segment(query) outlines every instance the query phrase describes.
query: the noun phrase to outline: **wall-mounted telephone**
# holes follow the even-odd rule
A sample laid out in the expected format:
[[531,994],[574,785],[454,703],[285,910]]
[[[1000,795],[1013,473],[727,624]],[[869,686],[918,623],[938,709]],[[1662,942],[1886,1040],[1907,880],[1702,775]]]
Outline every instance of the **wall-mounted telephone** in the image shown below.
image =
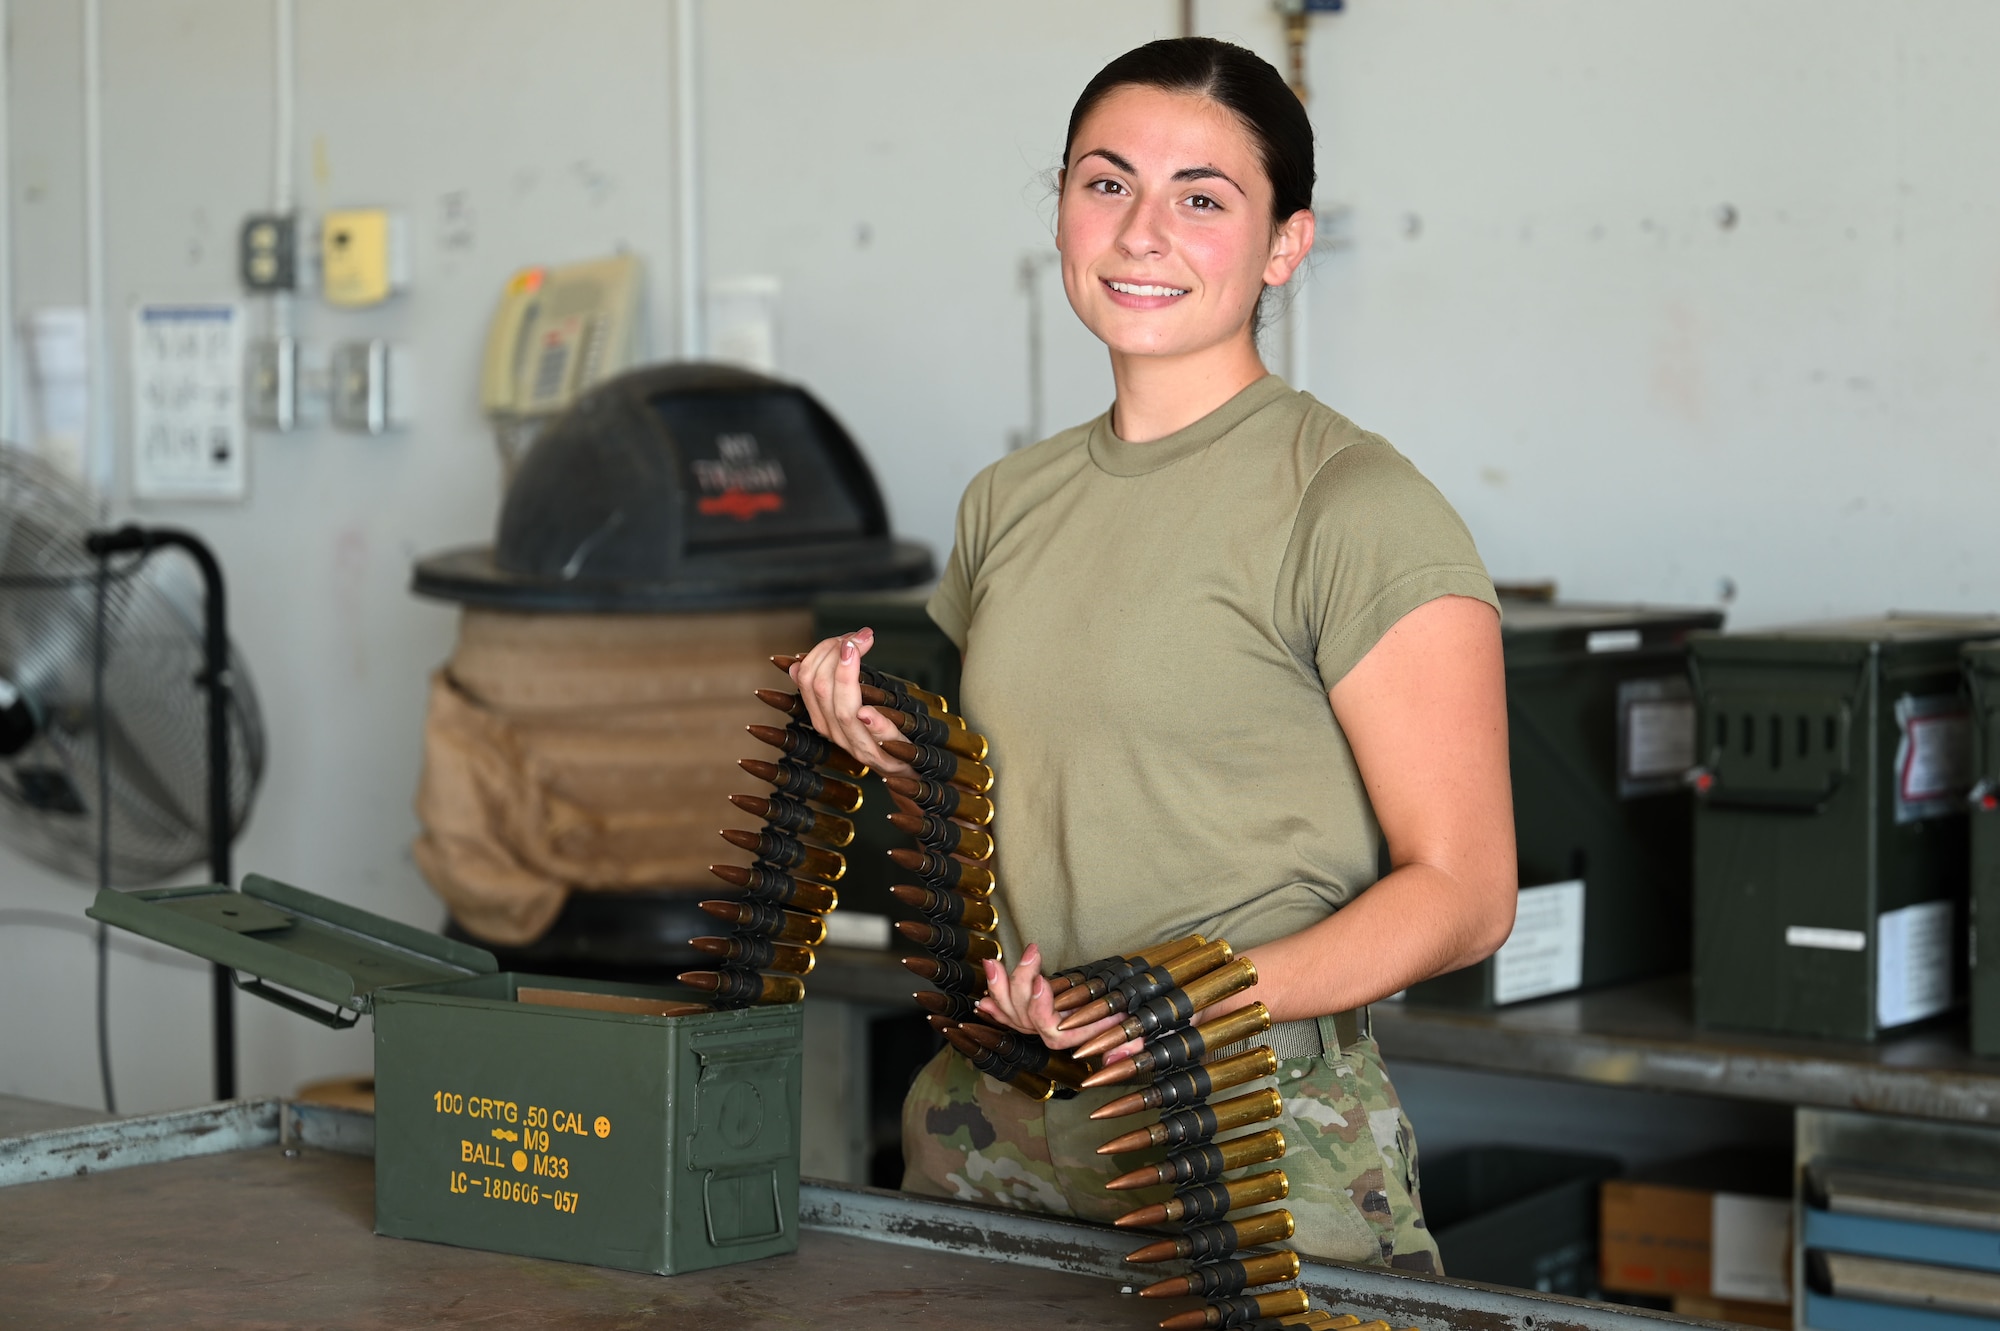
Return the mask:
[[481,404],[497,426],[502,454],[511,469],[541,423],[564,408],[583,390],[632,364],[641,353],[640,308],[644,269],[636,256],[620,255],[605,259],[556,267],[531,267],[517,271],[507,283],[488,336],[481,377]]

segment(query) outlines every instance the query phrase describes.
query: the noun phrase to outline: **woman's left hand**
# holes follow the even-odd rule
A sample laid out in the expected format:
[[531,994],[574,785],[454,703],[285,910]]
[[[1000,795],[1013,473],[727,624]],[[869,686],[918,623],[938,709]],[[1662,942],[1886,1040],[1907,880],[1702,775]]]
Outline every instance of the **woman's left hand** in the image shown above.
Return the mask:
[[[1067,1030],[1056,1029],[1062,1015],[1054,1012],[1054,995],[1048,980],[1040,971],[1041,957],[1038,946],[1031,943],[1011,971],[1000,962],[989,960],[983,962],[989,993],[976,1004],[982,1016],[1021,1033],[1038,1036],[1051,1049],[1071,1049],[1118,1025],[1124,1014],[1115,1014],[1086,1025]],[[1127,1057],[1141,1047],[1142,1040],[1131,1040],[1104,1055],[1106,1063]]]

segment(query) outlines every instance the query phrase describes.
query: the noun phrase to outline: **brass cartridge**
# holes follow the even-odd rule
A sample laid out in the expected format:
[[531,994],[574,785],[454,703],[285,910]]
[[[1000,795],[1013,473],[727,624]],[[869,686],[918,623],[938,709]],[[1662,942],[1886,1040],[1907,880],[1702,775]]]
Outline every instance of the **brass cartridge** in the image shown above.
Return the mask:
[[992,870],[982,865],[971,864],[931,851],[895,846],[887,851],[889,858],[901,868],[918,876],[934,888],[955,890],[979,897],[991,896],[996,881]]
[[829,885],[807,878],[795,878],[767,865],[746,866],[719,864],[710,866],[710,872],[725,882],[745,890],[745,900],[774,904],[816,914],[824,914],[836,908],[839,899],[837,891]]
[[803,976],[810,973],[815,965],[816,955],[810,947],[775,942],[769,938],[737,936],[732,938],[700,937],[690,939],[690,945],[731,965],[745,969],[778,971]]
[[1069,1012],[1083,1008],[1089,1015],[1067,1019],[1060,1028],[1086,1024],[1117,1012],[1130,1010],[1218,968],[1232,959],[1234,951],[1226,940],[1216,940],[1165,961],[1150,965],[1108,988],[1100,997],[1089,997],[1085,991],[1073,989],[1060,996],[1068,1002],[1057,1002],[1057,1010]]
[[885,775],[885,783],[891,791],[940,816],[958,819],[983,826],[990,824],[995,816],[995,806],[991,800],[952,785],[905,774]]
[[1212,1182],[1180,1189],[1168,1201],[1140,1208],[1117,1219],[1114,1224],[1127,1228],[1146,1228],[1173,1222],[1199,1223],[1219,1219],[1232,1211],[1285,1199],[1289,1194],[1289,1181],[1284,1172],[1278,1169],[1227,1182]]
[[967,1035],[1008,1061],[1018,1064],[1027,1070],[1072,1087],[1080,1086],[1089,1069],[1062,1051],[1051,1049],[1040,1041],[1017,1032],[974,1022],[960,1027]]
[[952,959],[928,957],[903,957],[900,963],[913,973],[945,990],[975,997],[984,995],[987,991],[986,977],[980,965]]
[[1188,982],[1184,987],[1172,988],[1143,1004],[1116,1027],[1099,1035],[1079,1048],[1079,1057],[1096,1057],[1126,1041],[1148,1036],[1159,1030],[1179,1027],[1212,1004],[1257,984],[1255,963],[1249,957],[1237,957],[1222,966]]
[[971,932],[948,925],[913,921],[897,921],[894,928],[905,937],[940,956],[974,961],[999,960],[1002,954],[1000,942],[991,935]]
[[1152,1125],[1123,1134],[1096,1148],[1099,1155],[1117,1154],[1162,1145],[1173,1148],[1208,1140],[1218,1133],[1279,1117],[1283,1111],[1282,1098],[1275,1089],[1264,1089],[1212,1104],[1197,1104],[1171,1112]]
[[952,727],[925,712],[900,710],[890,706],[878,706],[875,710],[905,735],[913,743],[942,749],[961,758],[979,762],[987,756],[989,745],[985,737],[969,730]]
[[787,834],[767,829],[759,832],[729,828],[721,830],[721,836],[732,844],[752,853],[761,861],[782,870],[800,870],[805,876],[836,883],[846,870],[845,858],[836,851],[810,846]]
[[1283,1241],[1292,1237],[1295,1231],[1294,1218],[1288,1210],[1280,1208],[1235,1222],[1225,1221],[1190,1227],[1177,1236],[1150,1244],[1128,1255],[1124,1261],[1135,1264],[1185,1259],[1207,1261],[1228,1256],[1239,1250]]
[[969,1021],[979,1016],[975,998],[966,994],[947,991],[928,990],[913,992],[912,999],[928,1013],[958,1022]]
[[1092,998],[1100,996],[1116,983],[1147,967],[1163,963],[1205,944],[1207,940],[1199,935],[1191,935],[1146,949],[1130,957],[1112,957],[1060,972],[1050,979],[1052,991],[1059,994],[1077,986],[1085,986]]
[[989,902],[957,893],[910,885],[892,885],[889,890],[894,898],[919,910],[933,921],[991,934],[997,929],[997,913]]
[[822,917],[794,912],[765,903],[707,900],[699,902],[699,908],[714,917],[734,925],[740,933],[782,942],[816,946],[824,941],[827,925]]
[[984,794],[992,788],[995,778],[993,769],[981,762],[954,754],[944,749],[897,740],[883,740],[880,745],[884,752],[912,766],[920,775],[952,784],[976,794]]
[[732,970],[719,971],[693,971],[681,973],[678,978],[682,984],[714,994],[719,1004],[737,1006],[793,1003],[803,1001],[804,985],[798,977],[789,975],[761,975],[754,971]]
[[1150,1109],[1169,1109],[1262,1077],[1275,1075],[1278,1060],[1269,1046],[1259,1046],[1238,1054],[1164,1075],[1151,1085],[1105,1104],[1091,1114],[1093,1120],[1120,1117]]
[[1268,1009],[1260,1002],[1255,1002],[1213,1020],[1191,1028],[1171,1030],[1154,1038],[1130,1058],[1108,1065],[1088,1079],[1088,1087],[1121,1084],[1138,1077],[1197,1063],[1211,1047],[1218,1049],[1268,1030],[1271,1024]]
[[1271,1128],[1223,1143],[1205,1143],[1173,1152],[1157,1164],[1142,1166],[1106,1183],[1108,1190],[1130,1190],[1166,1184],[1178,1187],[1212,1181],[1225,1172],[1282,1158],[1288,1146],[1280,1129]]
[[779,750],[808,765],[827,767],[856,778],[868,776],[870,768],[841,748],[809,728],[797,726],[783,727],[753,724],[746,727],[746,731],[761,742]]
[[737,765],[752,776],[797,799],[816,801],[840,813],[852,813],[860,808],[863,797],[860,787],[824,775],[803,764],[790,760],[776,764],[756,759],[739,759]]
[[982,861],[989,859],[994,852],[994,842],[985,832],[933,815],[914,815],[902,812],[888,814],[887,821],[894,827],[917,839],[929,849],[941,854],[956,854],[971,860]]
[[1139,1295],[1147,1298],[1196,1296],[1225,1298],[1239,1294],[1247,1288],[1294,1279],[1298,1276],[1301,1264],[1297,1253],[1286,1249],[1243,1259],[1221,1261],[1197,1266],[1185,1276],[1172,1277],[1141,1289]]
[[851,843],[855,834],[855,825],[850,821],[834,814],[815,811],[802,801],[779,795],[770,798],[733,794],[728,797],[732,804],[753,816],[763,818],[771,827],[791,835],[811,838],[827,846],[844,847]]
[[1279,1318],[1306,1312],[1310,1306],[1309,1296],[1301,1289],[1293,1288],[1259,1295],[1230,1298],[1211,1303],[1204,1308],[1169,1316],[1158,1323],[1163,1331],[1202,1331],[1206,1328],[1222,1328],[1260,1319]]

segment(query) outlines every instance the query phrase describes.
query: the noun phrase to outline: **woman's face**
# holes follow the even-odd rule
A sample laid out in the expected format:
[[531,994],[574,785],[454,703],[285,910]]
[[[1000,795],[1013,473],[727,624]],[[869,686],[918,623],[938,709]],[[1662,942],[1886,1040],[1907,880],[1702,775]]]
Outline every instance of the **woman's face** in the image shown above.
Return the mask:
[[1117,354],[1169,356],[1198,352],[1245,335],[1263,289],[1286,281],[1311,242],[1311,213],[1305,212],[1273,231],[1273,190],[1252,137],[1234,113],[1207,97],[1128,85],[1108,94],[1079,126],[1061,182],[1056,233],[1066,293],[1079,318]]

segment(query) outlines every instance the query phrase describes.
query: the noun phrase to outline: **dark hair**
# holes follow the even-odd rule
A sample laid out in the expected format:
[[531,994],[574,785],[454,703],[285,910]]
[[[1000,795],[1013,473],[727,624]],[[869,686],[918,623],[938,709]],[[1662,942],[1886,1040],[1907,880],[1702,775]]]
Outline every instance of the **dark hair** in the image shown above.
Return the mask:
[[1304,108],[1277,70],[1253,51],[1206,36],[1156,40],[1119,56],[1097,73],[1080,94],[1069,118],[1062,159],[1065,168],[1081,123],[1104,98],[1121,87],[1140,86],[1207,97],[1234,112],[1255,141],[1268,179],[1274,188],[1273,224],[1280,224],[1300,210],[1311,209],[1315,177],[1313,130]]

